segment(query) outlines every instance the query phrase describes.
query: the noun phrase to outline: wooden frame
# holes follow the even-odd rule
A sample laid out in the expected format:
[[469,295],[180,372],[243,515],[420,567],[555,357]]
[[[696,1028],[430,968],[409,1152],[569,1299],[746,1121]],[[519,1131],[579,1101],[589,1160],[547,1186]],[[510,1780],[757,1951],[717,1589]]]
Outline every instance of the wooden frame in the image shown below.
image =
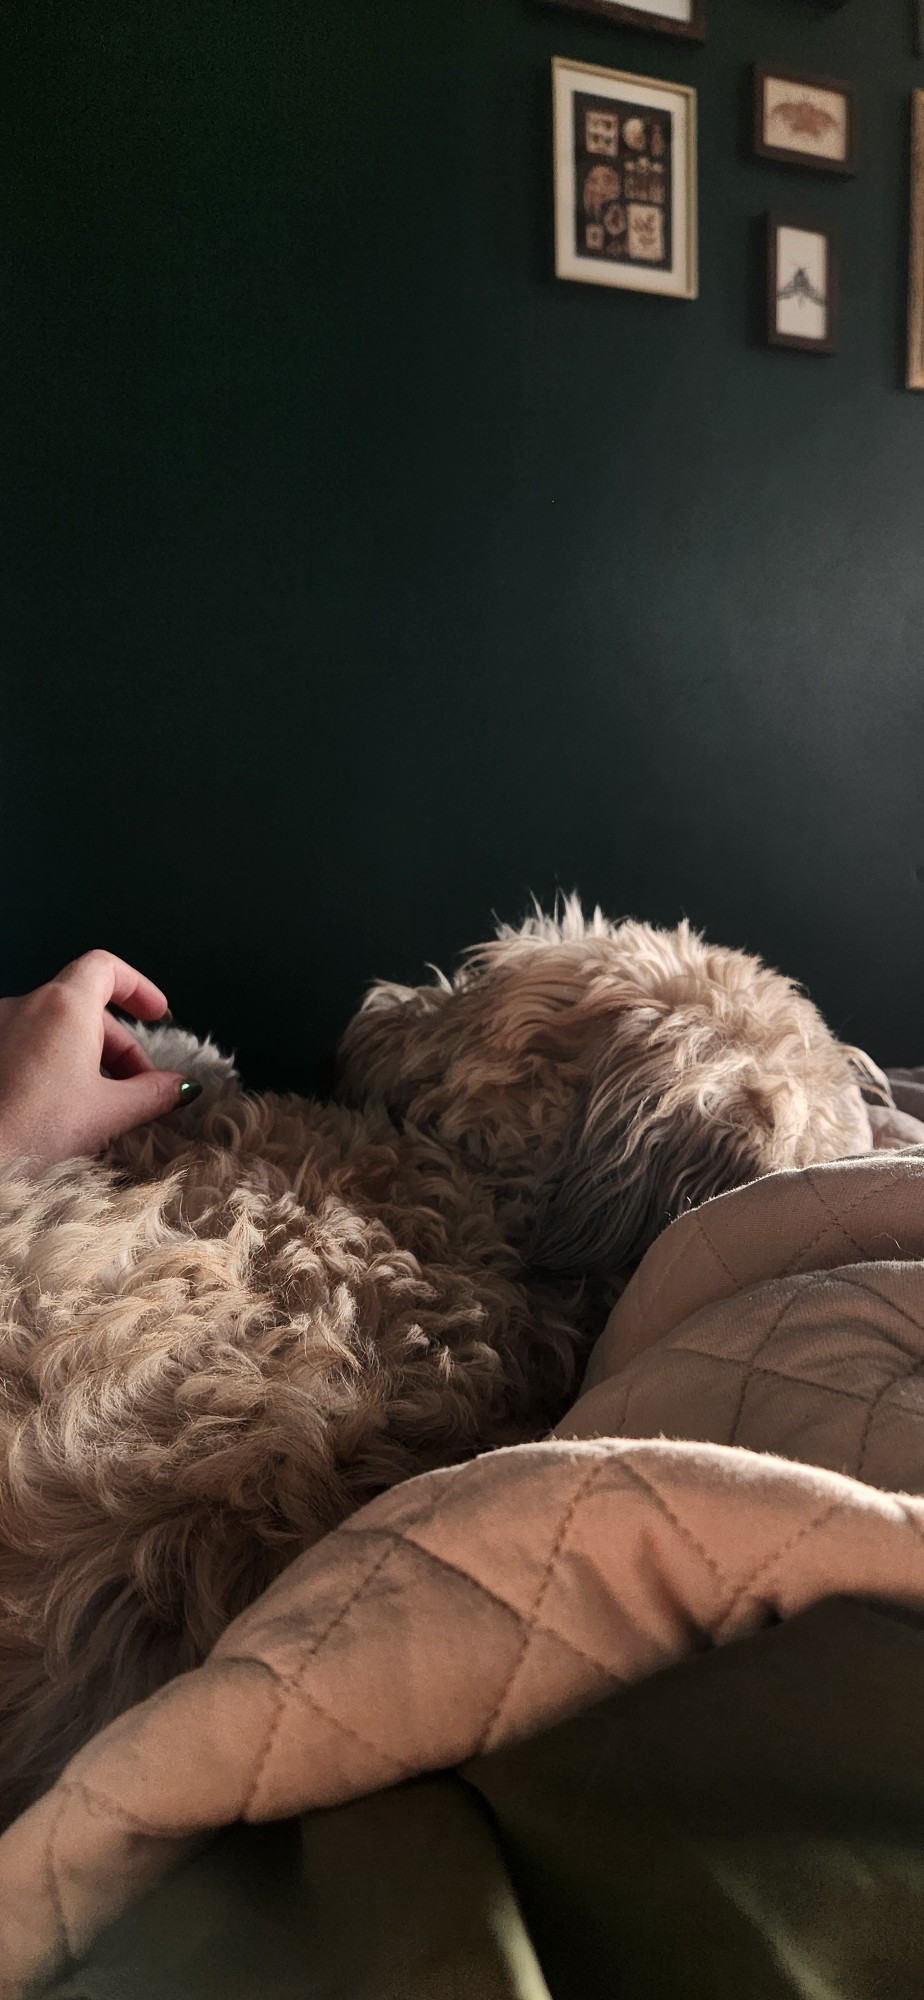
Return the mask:
[[[767,341],[773,347],[794,349],[819,355],[829,355],[836,351],[838,294],[836,245],[831,229],[805,218],[773,212],[766,217],[767,244]],[[779,319],[780,292],[779,235],[781,230],[789,230],[824,239],[826,248],[825,297],[825,331],[823,337],[805,336],[793,331],[780,330]],[[806,303],[814,303],[810,291],[803,291]],[[801,274],[810,283],[803,270]]]
[[[851,82],[820,75],[811,75],[772,65],[755,64],[753,71],[754,126],[753,137],[754,152],[759,158],[812,170],[850,176],[856,173],[857,133],[856,92]],[[804,90],[842,98],[845,105],[846,142],[844,156],[832,159],[812,150],[769,143],[765,137],[766,117],[766,85],[776,81],[800,87]]]
[[623,0],[542,0],[542,4],[550,5],[607,18],[616,23],[698,42],[704,41],[706,33],[705,12],[705,0],[690,0],[690,22],[681,22],[654,11],[623,3]]
[[907,388],[917,390],[924,389],[924,90],[915,90],[912,98],[909,296]]
[[[555,272],[560,279],[689,300],[698,297],[697,92],[689,86],[559,58],[552,59],[555,217]],[[599,196],[601,209],[594,209],[592,191],[601,174],[613,183],[610,191]],[[594,123],[604,128],[593,143],[587,138]],[[578,118],[587,120],[580,142]],[[651,255],[660,237],[662,248]]]

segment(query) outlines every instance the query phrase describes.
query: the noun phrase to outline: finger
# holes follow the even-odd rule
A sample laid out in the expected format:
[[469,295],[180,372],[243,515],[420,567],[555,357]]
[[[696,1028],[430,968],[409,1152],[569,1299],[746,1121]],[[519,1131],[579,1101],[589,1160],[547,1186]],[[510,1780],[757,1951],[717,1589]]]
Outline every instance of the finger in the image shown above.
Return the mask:
[[[182,1103],[200,1094],[201,1086],[191,1085],[178,1073],[150,1069],[144,1074],[123,1080],[103,1082],[101,1143],[105,1144],[142,1125],[176,1110]],[[190,1093],[187,1100],[181,1094],[184,1089]]]
[[52,983],[67,984],[103,1007],[113,1003],[122,1007],[136,1018],[145,1021],[160,1020],[169,1010],[166,996],[155,984],[121,959],[103,950],[92,950],[65,966]]
[[124,1079],[149,1072],[154,1066],[130,1029],[107,1012],[103,1018],[103,1046],[101,1056],[101,1065],[110,1079]]

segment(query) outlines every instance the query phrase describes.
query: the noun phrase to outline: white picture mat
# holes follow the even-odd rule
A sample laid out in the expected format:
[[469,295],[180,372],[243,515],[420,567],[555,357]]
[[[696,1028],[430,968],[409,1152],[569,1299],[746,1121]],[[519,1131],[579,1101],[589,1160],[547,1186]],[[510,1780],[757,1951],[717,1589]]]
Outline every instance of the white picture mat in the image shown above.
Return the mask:
[[783,225],[777,229],[777,292],[786,287],[797,270],[803,268],[813,287],[826,301],[822,307],[800,296],[785,300],[776,299],[776,328],[780,334],[821,341],[827,339],[829,318],[828,303],[828,241],[824,235]]
[[[763,138],[765,144],[779,148],[788,148],[826,160],[841,161],[846,159],[849,147],[848,130],[849,110],[847,101],[842,93],[769,75],[764,81]],[[816,134],[801,130],[792,130],[789,122],[775,115],[780,107],[793,104],[808,106],[826,121],[823,132]]]
[[[555,144],[556,275],[614,287],[684,297],[696,296],[696,175],[690,184],[688,161],[695,143],[695,93],[660,85],[653,80],[577,65],[558,58],[553,61]],[[670,271],[646,270],[638,265],[604,267],[576,251],[574,224],[576,204],[573,97],[582,93],[668,114],[673,119],[672,172],[673,266]]]
[[[623,4],[632,6],[636,12],[658,18],[665,19],[687,25],[692,23],[692,0],[623,0]],[[619,4],[619,0],[612,0],[612,4]],[[608,0],[604,0],[604,4],[608,4]]]

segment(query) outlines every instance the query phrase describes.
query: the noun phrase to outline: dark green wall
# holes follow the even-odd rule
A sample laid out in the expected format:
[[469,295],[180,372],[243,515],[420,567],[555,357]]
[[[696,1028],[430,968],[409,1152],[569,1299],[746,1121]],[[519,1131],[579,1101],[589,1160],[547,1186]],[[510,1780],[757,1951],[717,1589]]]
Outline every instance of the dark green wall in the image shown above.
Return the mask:
[[[924,398],[902,393],[908,97],[917,80],[906,0],[853,0],[833,14],[799,0],[713,0],[705,49],[514,0],[7,0],[0,14],[0,331],[3,926],[0,991],[46,975],[62,957],[99,940],[136,959],[167,985],[180,1016],[235,1043],[252,1080],[305,1084],[372,975],[415,976],[559,882],[622,912],[673,921],[683,910],[725,942],[750,945],[803,978],[835,1021],[887,1059],[924,1056],[924,675]],[[553,53],[680,79],[700,89],[702,298],[691,305],[556,283],[550,275],[549,66]],[[841,351],[833,360],[766,351],[757,336],[753,219],[774,204],[839,223],[845,240]],[[853,184],[756,164],[742,143],[745,68],[757,56],[855,78],[861,90],[861,172]]]

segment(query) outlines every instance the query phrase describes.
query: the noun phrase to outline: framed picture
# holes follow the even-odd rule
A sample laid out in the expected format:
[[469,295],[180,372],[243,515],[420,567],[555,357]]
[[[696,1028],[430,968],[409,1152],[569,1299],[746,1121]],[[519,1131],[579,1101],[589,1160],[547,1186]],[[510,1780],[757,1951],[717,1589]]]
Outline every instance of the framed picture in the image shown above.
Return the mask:
[[566,7],[578,12],[606,17],[616,22],[699,41],[705,39],[705,0],[634,0],[634,4],[623,4],[623,0],[544,0],[544,4]]
[[911,389],[924,389],[924,90],[915,90],[912,101],[909,314],[907,386]]
[[698,296],[696,94],[691,88],[601,68],[584,66],[558,58],[553,63],[556,275],[563,279],[689,299]]
[[768,340],[771,345],[828,355],[834,351],[836,328],[836,268],[833,242],[830,231],[800,219],[770,215],[767,219],[767,270]]
[[856,115],[854,90],[852,84],[825,77],[812,77],[758,65],[754,70],[754,150],[760,158],[846,175],[855,173]]

